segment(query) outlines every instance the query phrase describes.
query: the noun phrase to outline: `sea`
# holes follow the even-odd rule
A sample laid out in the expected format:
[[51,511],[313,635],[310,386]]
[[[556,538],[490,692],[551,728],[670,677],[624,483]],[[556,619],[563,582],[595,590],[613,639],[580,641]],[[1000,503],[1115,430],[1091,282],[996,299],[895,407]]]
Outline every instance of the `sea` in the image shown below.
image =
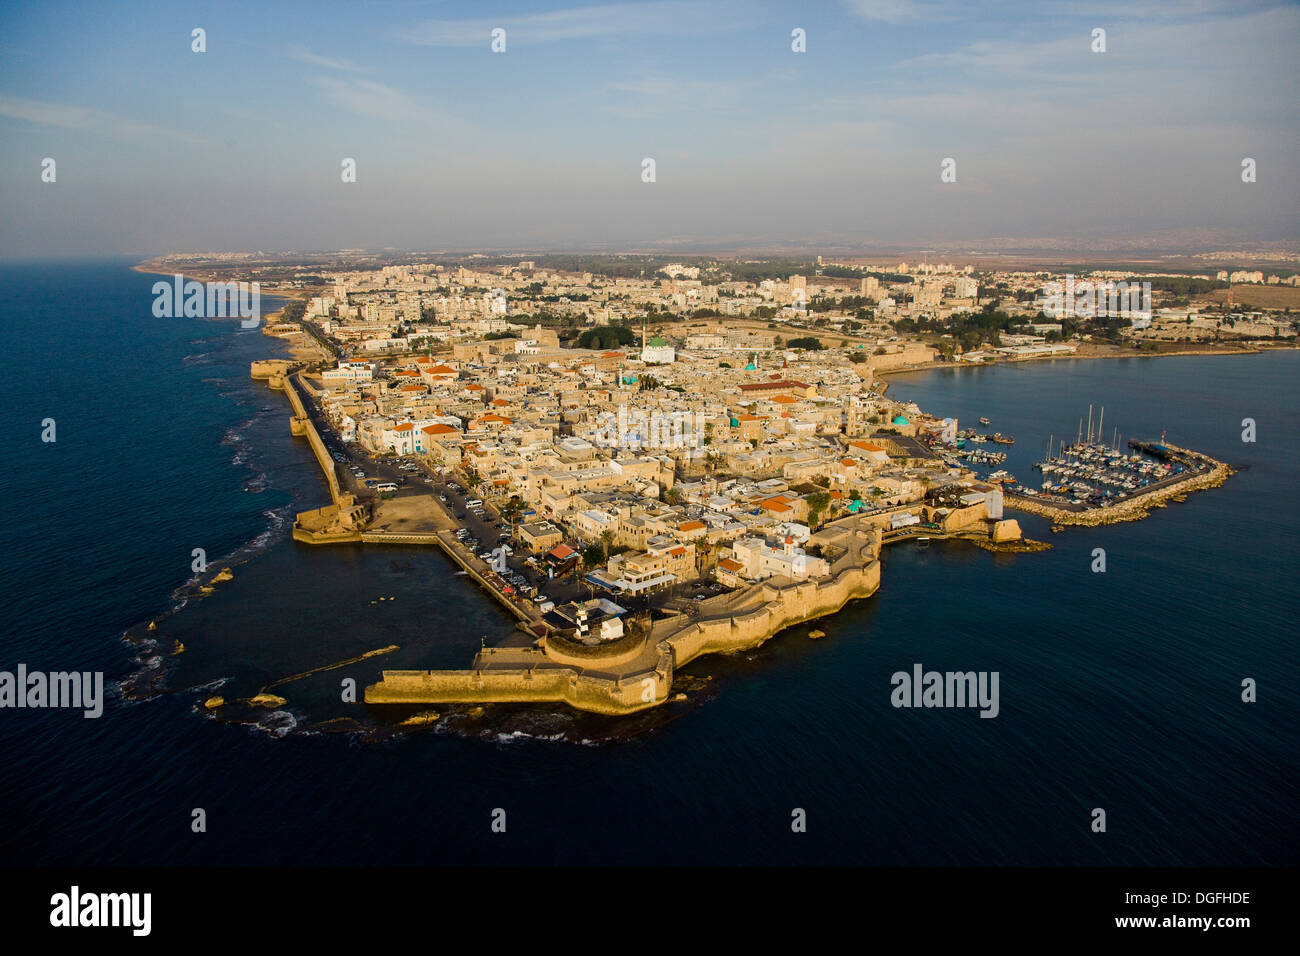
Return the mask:
[[[1195,494],[1136,523],[1052,533],[1044,520],[1017,515],[1027,536],[1053,546],[1040,553],[994,554],[958,541],[888,548],[880,592],[830,618],[784,631],[756,651],[695,661],[678,675],[688,700],[619,720],[536,707],[440,708],[436,721],[353,702],[384,668],[465,667],[478,648],[510,635],[514,622],[438,552],[402,547],[309,547],[290,540],[293,514],[327,503],[327,490],[305,441],[290,436],[288,400],[248,375],[252,360],[287,355],[285,344],[235,320],[153,317],[152,277],[117,259],[0,264],[0,325],[7,343],[3,428],[0,669],[103,671],[108,698],[97,720],[70,709],[0,709],[0,865],[397,865],[597,864],[832,865],[1293,865],[1300,860],[1300,662],[1296,573],[1300,527],[1300,353],[1054,361],[894,375],[889,393],[929,412],[1016,436],[1004,468],[1033,484],[1050,436],[1073,439],[1080,418],[1104,406],[1107,438],[1160,438],[1214,455],[1237,469],[1224,487]],[[982,719],[977,709],[894,707],[894,673],[927,670],[998,673],[998,716]],[[260,708],[246,702],[261,691],[285,699]]]

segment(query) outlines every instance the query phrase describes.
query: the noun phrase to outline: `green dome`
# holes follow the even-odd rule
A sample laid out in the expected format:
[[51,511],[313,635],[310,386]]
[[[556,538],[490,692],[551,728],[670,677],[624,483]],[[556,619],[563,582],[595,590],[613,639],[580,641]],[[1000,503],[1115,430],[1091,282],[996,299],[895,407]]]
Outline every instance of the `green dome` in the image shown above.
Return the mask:
[[745,370],[749,371],[756,370],[756,366],[752,361],[746,365]]
[[904,415],[899,415],[893,419],[893,424],[898,425],[906,425],[910,424],[908,419]]
[[650,339],[649,344],[650,347],[662,347],[667,345],[666,340],[658,336],[656,336]]

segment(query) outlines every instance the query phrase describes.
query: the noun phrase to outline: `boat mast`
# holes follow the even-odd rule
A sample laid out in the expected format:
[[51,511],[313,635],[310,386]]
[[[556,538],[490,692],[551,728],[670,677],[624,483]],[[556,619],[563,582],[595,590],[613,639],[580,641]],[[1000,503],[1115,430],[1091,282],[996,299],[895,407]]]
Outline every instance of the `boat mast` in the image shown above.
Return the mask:
[[1092,444],[1092,419],[1093,407],[1090,403],[1088,419],[1087,438],[1087,444]]
[[1101,410],[1101,415],[1098,421],[1098,425],[1096,441],[1099,445],[1103,438],[1104,405]]

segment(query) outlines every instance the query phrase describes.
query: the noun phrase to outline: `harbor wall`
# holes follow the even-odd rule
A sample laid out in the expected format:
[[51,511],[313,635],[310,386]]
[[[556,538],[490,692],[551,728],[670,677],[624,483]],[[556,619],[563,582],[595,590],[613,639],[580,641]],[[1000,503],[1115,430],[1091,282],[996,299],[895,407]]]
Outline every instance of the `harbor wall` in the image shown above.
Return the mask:
[[364,702],[374,704],[486,703],[533,703],[564,702],[580,710],[609,715],[633,713],[662,703],[668,696],[670,683],[657,671],[612,678],[581,674],[569,668],[538,667],[530,669],[497,669],[430,671],[383,671],[381,682],[365,687]]

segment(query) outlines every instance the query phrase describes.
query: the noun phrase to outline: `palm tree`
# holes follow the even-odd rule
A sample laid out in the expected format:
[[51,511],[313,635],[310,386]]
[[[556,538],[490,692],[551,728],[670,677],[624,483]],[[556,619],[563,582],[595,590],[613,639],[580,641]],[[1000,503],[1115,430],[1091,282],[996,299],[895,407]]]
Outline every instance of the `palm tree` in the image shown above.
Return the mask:
[[607,561],[608,559],[614,536],[611,530],[605,529],[600,534],[600,539],[604,547],[604,554]]

